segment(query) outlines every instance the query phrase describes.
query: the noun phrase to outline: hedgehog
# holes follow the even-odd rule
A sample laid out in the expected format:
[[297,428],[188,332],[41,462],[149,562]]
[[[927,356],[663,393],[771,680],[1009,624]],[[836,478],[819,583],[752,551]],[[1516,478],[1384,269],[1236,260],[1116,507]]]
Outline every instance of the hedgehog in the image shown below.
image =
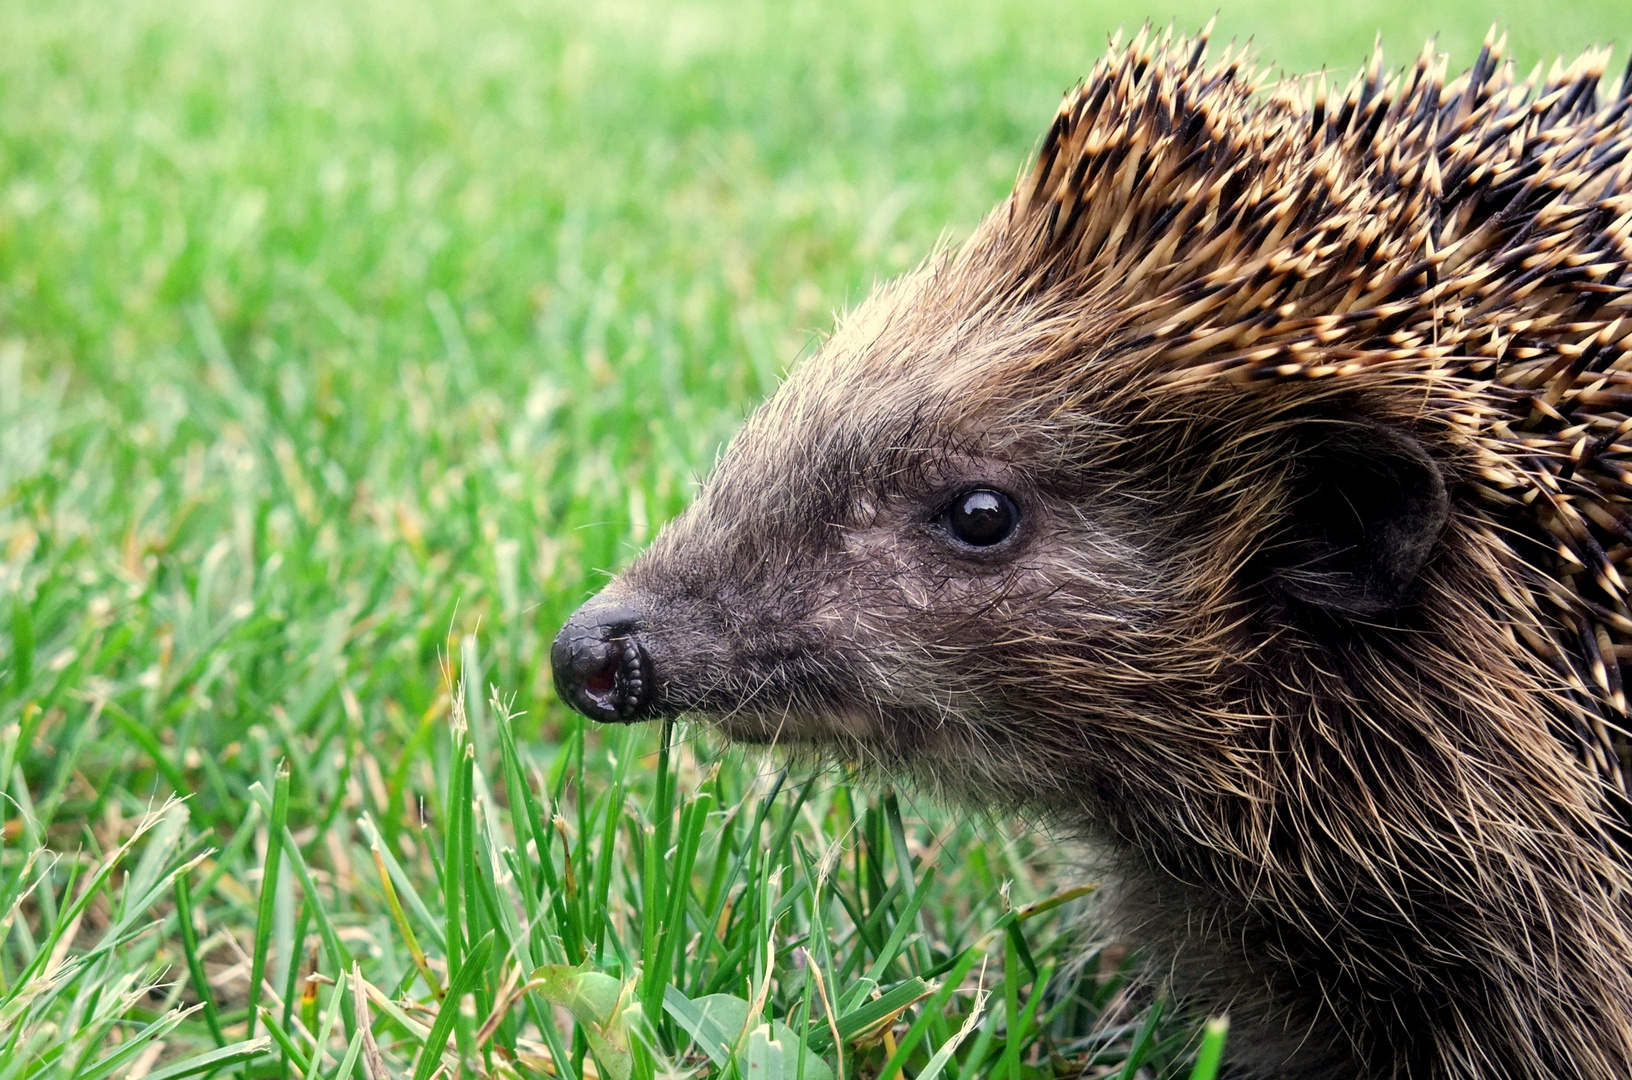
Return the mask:
[[1458,76],[1431,42],[1412,66],[1389,71],[1379,53],[1341,92],[1323,76],[1271,80],[1248,53],[1150,29],[1112,47],[1064,101],[1013,191],[967,238],[872,292],[744,424],[687,510],[563,626],[550,655],[560,699],[601,722],[696,717],[731,740],[856,764],[972,810],[1014,813],[1093,846],[1115,884],[1109,925],[1148,958],[1149,979],[1196,1014],[1229,1013],[1231,1077],[1624,1078],[1632,1075],[1632,826],[1625,666],[1632,652],[1632,352],[1632,73],[1607,81],[1607,48],[1521,81],[1496,39]]

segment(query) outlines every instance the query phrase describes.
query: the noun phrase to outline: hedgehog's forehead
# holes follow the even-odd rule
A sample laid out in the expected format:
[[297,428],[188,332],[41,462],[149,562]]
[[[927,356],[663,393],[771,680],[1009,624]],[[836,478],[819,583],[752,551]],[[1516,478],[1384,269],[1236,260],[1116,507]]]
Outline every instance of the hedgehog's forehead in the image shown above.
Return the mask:
[[992,413],[989,398],[1026,360],[1035,347],[1037,320],[1003,318],[1003,312],[961,303],[944,293],[945,275],[922,271],[883,288],[843,322],[829,341],[788,379],[768,408],[784,426],[805,431],[856,428],[881,433],[906,433],[938,443]]
[[1094,314],[1100,300],[1068,288],[1041,289],[991,270],[987,262],[1021,263],[1021,254],[1008,251],[1009,242],[990,218],[960,251],[941,254],[918,270],[875,290],[865,303],[843,319],[832,338],[789,381],[804,393],[811,391],[851,409],[864,399],[886,409],[900,411],[906,404],[937,400],[953,406],[974,398],[984,410],[984,398],[1060,357],[1062,348],[1079,356],[1086,338],[1094,336],[1103,321]]
[[913,491],[980,471],[982,460],[1012,460],[1023,451],[1014,433],[1035,426],[1016,423],[1019,413],[1035,414],[1038,393],[1022,373],[1041,344],[1033,339],[1037,320],[1021,320],[1022,326],[1003,326],[1000,312],[950,308],[936,292],[936,276],[922,272],[886,287],[843,322],[830,340],[791,375],[772,399],[755,414],[729,453],[725,471],[784,491],[818,488],[842,501],[905,490]]

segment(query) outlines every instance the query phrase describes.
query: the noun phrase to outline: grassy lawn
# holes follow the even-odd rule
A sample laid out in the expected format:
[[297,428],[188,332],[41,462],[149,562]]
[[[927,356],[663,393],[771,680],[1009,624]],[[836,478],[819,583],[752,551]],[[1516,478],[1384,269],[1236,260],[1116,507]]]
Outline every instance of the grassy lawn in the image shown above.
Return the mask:
[[[0,1077],[379,1076],[454,1074],[638,1079],[692,1072],[780,1077],[1037,1078],[1088,1066],[1110,1076],[1190,1075],[1199,1036],[1126,994],[1125,960],[1069,944],[1082,874],[1018,825],[975,820],[832,775],[795,774],[674,731],[588,729],[554,700],[545,655],[558,622],[675,513],[736,425],[848,302],[970,227],[1005,192],[1059,99],[1121,23],[1205,23],[1218,0],[1178,0],[1161,9],[1064,0],[694,4],[541,0],[8,3],[0,14]],[[1293,70],[1358,68],[1378,31],[1399,64],[1432,32],[1461,65],[1498,17],[1524,63],[1632,35],[1626,0],[1557,3],[1254,1],[1224,7],[1217,37],[1254,37],[1264,61]]]

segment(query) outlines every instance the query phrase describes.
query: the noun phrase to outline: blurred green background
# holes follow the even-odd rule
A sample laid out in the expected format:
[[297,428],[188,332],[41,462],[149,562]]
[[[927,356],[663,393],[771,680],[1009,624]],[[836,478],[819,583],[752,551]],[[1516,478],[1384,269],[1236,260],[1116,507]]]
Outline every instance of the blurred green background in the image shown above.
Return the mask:
[[680,3],[622,0],[30,2],[0,2],[0,782],[7,797],[0,874],[20,874],[29,850],[108,846],[156,796],[189,791],[192,827],[226,843],[280,759],[293,765],[289,819],[319,865],[339,859],[359,809],[407,823],[443,760],[450,672],[514,701],[520,732],[543,762],[578,725],[552,699],[545,657],[557,623],[680,508],[736,424],[849,303],[971,227],[1008,189],[1064,90],[1089,69],[1113,30],[1149,20],[1195,29],[1218,12],[1217,42],[1251,38],[1264,64],[1291,72],[1357,70],[1380,32],[1391,65],[1408,64],[1431,34],[1462,69],[1493,21],[1505,25],[1521,67],[1613,41],[1618,73],[1632,39],[1628,0],[1476,3],[1459,0],[1173,2],[1164,7],[1059,0]]

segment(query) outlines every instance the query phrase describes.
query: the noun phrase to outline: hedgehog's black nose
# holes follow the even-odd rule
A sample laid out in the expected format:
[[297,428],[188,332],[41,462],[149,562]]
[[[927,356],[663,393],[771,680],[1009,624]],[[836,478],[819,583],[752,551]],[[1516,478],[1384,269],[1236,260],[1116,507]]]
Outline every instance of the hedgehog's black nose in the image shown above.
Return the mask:
[[550,655],[557,693],[561,700],[587,717],[603,722],[629,722],[641,719],[651,697],[650,661],[634,636],[640,614],[635,609],[592,599],[570,617],[556,636]]

